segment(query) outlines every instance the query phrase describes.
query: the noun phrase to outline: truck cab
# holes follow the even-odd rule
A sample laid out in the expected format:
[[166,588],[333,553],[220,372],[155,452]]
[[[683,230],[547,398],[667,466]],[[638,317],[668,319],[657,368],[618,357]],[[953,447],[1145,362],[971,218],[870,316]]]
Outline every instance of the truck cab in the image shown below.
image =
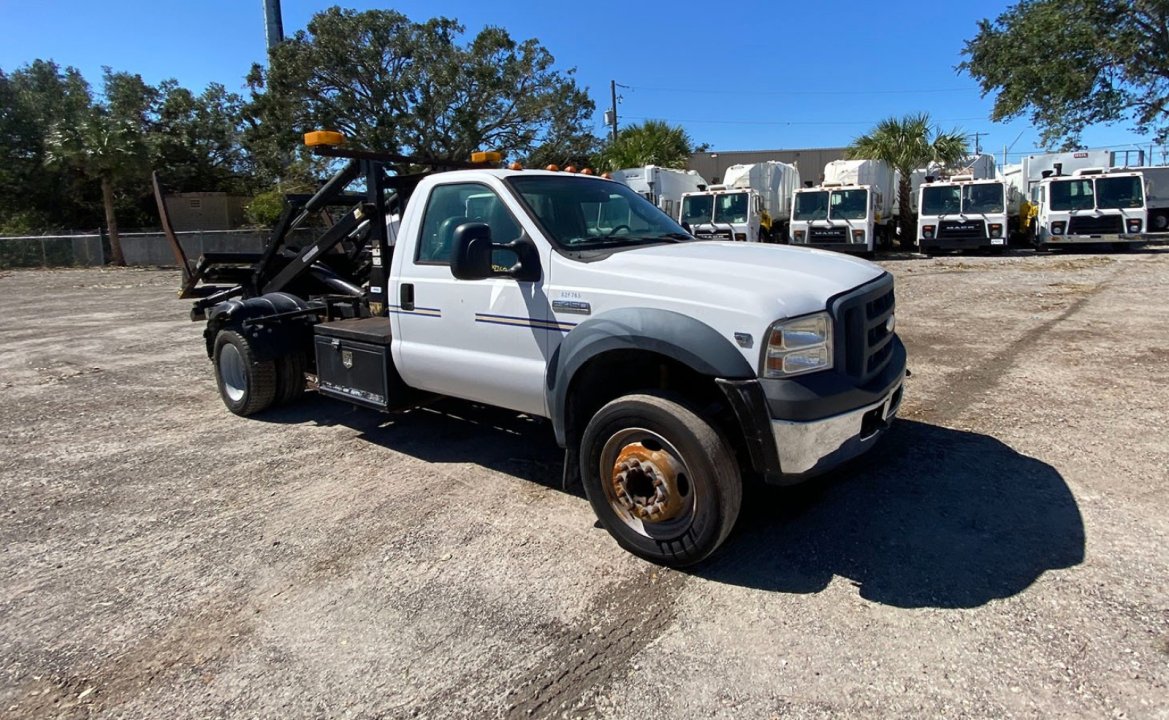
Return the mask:
[[[411,176],[386,176],[365,152],[320,191],[345,199],[342,181],[364,176],[366,198],[309,247],[268,253],[241,285],[196,303],[224,404],[239,415],[256,414],[303,391],[306,372],[316,378],[320,394],[386,412],[410,409],[421,397],[450,396],[548,419],[552,439],[565,449],[564,482],[580,480],[602,525],[623,548],[655,562],[676,566],[694,564],[714,552],[730,532],[741,505],[744,472],[778,485],[803,481],[867,451],[888,428],[901,402],[907,355],[895,331],[894,281],[888,272],[865,261],[804,249],[697,240],[640,195],[621,183],[585,174],[478,167]],[[382,224],[361,220],[385,211],[387,190],[406,198],[394,246],[387,245]],[[352,265],[329,250],[344,238],[352,245]]]
[[1009,187],[1001,180],[975,180],[972,175],[959,175],[946,180],[938,180],[928,177],[919,190],[917,236],[917,243],[921,251],[1006,248],[1009,229]]
[[793,198],[793,212],[791,224],[791,244],[849,253],[870,255],[886,238],[884,221],[880,209],[883,201],[880,191],[866,185],[850,185],[826,183],[818,187],[803,188],[795,191]]
[[681,197],[679,220],[687,225],[695,237],[702,239],[747,242],[768,242],[771,218],[764,208],[762,196],[750,189],[730,189],[723,185],[712,185],[706,192],[684,193]]
[[1144,243],[1147,221],[1143,176],[1138,172],[1100,168],[1080,168],[1071,175],[1051,174],[1031,186],[1029,199],[1034,208],[1034,243],[1039,249],[1070,244],[1107,242],[1121,244]]

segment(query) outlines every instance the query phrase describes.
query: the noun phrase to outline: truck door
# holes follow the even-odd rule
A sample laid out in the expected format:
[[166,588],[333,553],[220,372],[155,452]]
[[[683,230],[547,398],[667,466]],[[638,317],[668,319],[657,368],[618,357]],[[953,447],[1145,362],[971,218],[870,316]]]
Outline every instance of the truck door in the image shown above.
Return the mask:
[[[522,227],[516,218],[524,216],[490,186],[477,181],[435,185],[426,201],[417,241],[412,248],[414,257],[402,257],[391,313],[395,321],[395,361],[406,383],[419,389],[481,402],[541,416],[547,415],[544,390],[548,312],[543,280],[523,283],[507,276],[470,281],[454,279],[449,266],[455,228],[467,222],[486,222],[491,229],[493,242],[508,242],[520,236]],[[497,250],[494,265],[508,268],[517,261],[512,251]],[[547,266],[547,248],[540,248],[540,262]]]

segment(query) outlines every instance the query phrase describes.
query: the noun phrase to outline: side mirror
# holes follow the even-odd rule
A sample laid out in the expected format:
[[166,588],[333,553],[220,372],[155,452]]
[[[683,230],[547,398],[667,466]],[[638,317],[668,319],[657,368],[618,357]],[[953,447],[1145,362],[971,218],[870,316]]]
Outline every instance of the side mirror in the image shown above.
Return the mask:
[[[453,232],[450,271],[457,280],[479,280],[491,277],[510,277],[520,281],[534,282],[540,280],[541,274],[538,253],[533,243],[525,235],[509,243],[492,243],[490,226],[481,222],[468,222],[458,226]],[[507,262],[508,266],[502,266],[501,262]],[[510,261],[513,255],[516,261]]]
[[478,280],[493,276],[491,231],[487,224],[479,222],[469,222],[458,226],[454,232],[450,267],[453,277],[462,280]]

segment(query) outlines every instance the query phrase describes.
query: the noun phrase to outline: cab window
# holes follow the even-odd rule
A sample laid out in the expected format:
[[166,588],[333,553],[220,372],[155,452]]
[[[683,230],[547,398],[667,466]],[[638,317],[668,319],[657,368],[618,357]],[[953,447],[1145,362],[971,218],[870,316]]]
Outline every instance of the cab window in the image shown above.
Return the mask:
[[[449,265],[455,230],[460,225],[471,222],[484,222],[490,227],[493,243],[507,243],[520,237],[519,225],[497,194],[487,186],[477,183],[459,183],[435,186],[428,199],[415,258],[415,263]],[[515,263],[515,254],[505,250],[497,250],[492,260],[495,264],[507,267]]]

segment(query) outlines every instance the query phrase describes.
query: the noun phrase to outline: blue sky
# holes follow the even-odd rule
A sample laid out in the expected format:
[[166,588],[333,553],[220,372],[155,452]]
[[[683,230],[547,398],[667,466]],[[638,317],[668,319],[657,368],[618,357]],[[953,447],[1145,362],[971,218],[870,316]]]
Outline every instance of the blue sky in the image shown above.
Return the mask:
[[[797,3],[770,1],[644,3],[610,0],[570,3],[560,1],[406,0],[394,4],[351,0],[339,4],[357,9],[394,8],[417,20],[437,15],[458,18],[472,34],[488,24],[503,26],[517,39],[535,37],[554,54],[561,69],[573,67],[597,105],[596,132],[603,133],[601,113],[609,106],[609,80],[623,84],[618,112],[622,124],[653,117],[684,126],[695,141],[710,143],[714,151],[842,146],[885,116],[926,111],[944,128],[982,133],[981,146],[1001,157],[1004,146],[1011,146],[1010,161],[1037,148],[1038,137],[1025,118],[1001,125],[989,121],[992,98],[981,98],[973,80],[954,71],[965,39],[974,35],[979,18],[998,15],[1009,3],[1004,0],[982,0],[972,3],[898,0]],[[99,82],[102,65],[137,73],[153,83],[172,77],[196,91],[213,81],[240,92],[250,64],[264,61],[263,0],[0,0],[0,68],[9,72],[39,57],[78,67],[91,82]],[[1148,148],[1126,125],[1090,128],[1083,137],[1091,147]],[[304,27],[313,13],[331,4],[306,0],[282,0],[286,34]]]

